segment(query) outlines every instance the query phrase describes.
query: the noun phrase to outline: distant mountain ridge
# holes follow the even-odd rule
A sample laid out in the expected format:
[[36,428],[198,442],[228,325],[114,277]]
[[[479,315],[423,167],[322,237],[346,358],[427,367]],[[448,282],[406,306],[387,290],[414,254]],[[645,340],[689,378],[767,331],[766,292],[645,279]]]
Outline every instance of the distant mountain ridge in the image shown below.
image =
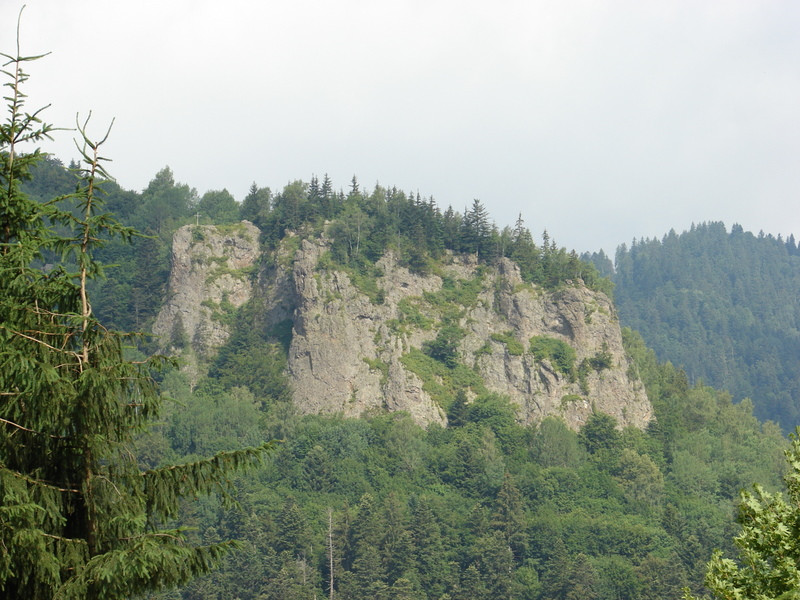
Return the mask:
[[[731,392],[736,401],[746,397],[753,399],[756,417],[778,421],[787,432],[800,423],[800,252],[792,235],[787,240],[762,233],[755,235],[734,224],[729,232],[721,221],[698,224],[681,234],[671,231],[661,239],[635,241],[630,247],[620,245],[615,258],[615,271],[611,276],[615,286],[614,296],[622,324],[639,331],[645,341],[659,357],[685,369],[690,378]],[[595,264],[601,273],[608,271],[600,255],[594,255]]]

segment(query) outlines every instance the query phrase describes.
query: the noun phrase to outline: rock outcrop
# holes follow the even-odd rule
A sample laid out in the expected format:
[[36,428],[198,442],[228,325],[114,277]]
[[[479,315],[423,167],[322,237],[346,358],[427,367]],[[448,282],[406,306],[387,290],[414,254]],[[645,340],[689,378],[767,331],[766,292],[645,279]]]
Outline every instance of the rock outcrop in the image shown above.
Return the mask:
[[377,264],[385,273],[380,282],[384,290],[383,304],[375,304],[355,287],[345,272],[317,270],[318,259],[327,249],[325,245],[304,240],[294,259],[293,274],[297,303],[295,308],[293,337],[289,351],[289,372],[294,392],[295,403],[302,411],[310,413],[341,413],[347,416],[358,416],[366,411],[383,409],[407,411],[419,423],[447,422],[444,412],[423,389],[424,382],[415,374],[404,367],[400,359],[411,346],[420,346],[430,335],[430,331],[410,331],[405,336],[394,336],[389,332],[390,322],[398,317],[398,302],[403,299],[434,291],[442,285],[439,277],[420,277],[394,265],[390,254]]
[[[246,275],[258,261],[257,228],[245,222],[238,229],[227,231],[207,228],[184,227],[176,234],[169,298],[156,323],[155,332],[170,341],[181,326],[201,359],[210,357],[230,333],[224,313],[254,297],[266,328],[289,320],[293,323],[287,371],[299,411],[356,417],[371,411],[407,411],[419,424],[446,423],[446,404],[452,402],[453,378],[468,378],[455,386],[467,390],[467,400],[479,393],[491,392],[504,395],[516,406],[520,422],[534,423],[549,415],[560,415],[573,428],[579,428],[594,409],[613,415],[620,425],[646,426],[653,414],[642,383],[631,373],[614,307],[606,295],[590,290],[578,281],[551,292],[523,282],[516,264],[505,258],[493,267],[478,264],[474,256],[449,256],[436,274],[418,275],[400,265],[390,251],[377,263],[378,273],[370,290],[359,288],[345,271],[319,267],[328,247],[324,240],[290,239],[271,266],[263,269],[254,285]],[[457,333],[448,347],[451,362],[448,367],[430,357],[443,329]],[[562,361],[547,348],[566,352]]]
[[[517,407],[520,420],[529,424],[550,415],[561,415],[572,428],[578,428],[595,409],[613,415],[621,425],[645,426],[652,417],[652,409],[640,380],[631,377],[615,311],[608,297],[577,284],[552,292],[524,284],[515,263],[504,259],[494,268],[479,267],[473,257],[454,257],[440,275],[419,276],[398,265],[390,253],[377,263],[383,274],[378,280],[384,301],[378,305],[357,289],[344,272],[317,270],[317,261],[325,250],[324,244],[305,241],[296,255],[293,269],[296,299],[293,336],[289,356],[289,370],[297,406],[307,413],[340,413],[353,417],[370,410],[404,410],[420,423],[447,422],[443,409],[434,399],[438,375],[415,372],[409,353],[435,339],[445,312],[460,312],[455,325],[465,333],[456,351],[461,362],[475,370],[488,391],[506,395]],[[535,355],[530,349],[530,339],[536,336],[564,342],[576,352],[573,373],[560,372],[550,359]],[[458,305],[453,293],[442,293],[445,280],[457,290],[461,286],[465,304]]]
[[205,225],[185,226],[177,230],[173,237],[172,260],[167,298],[153,325],[153,333],[159,337],[164,348],[180,354],[187,363],[186,370],[194,381],[197,377],[197,359],[208,359],[226,341],[230,333],[230,322],[235,310],[251,298],[254,287],[253,282],[260,255],[259,244],[260,231],[250,222],[244,221],[238,224],[218,227]]

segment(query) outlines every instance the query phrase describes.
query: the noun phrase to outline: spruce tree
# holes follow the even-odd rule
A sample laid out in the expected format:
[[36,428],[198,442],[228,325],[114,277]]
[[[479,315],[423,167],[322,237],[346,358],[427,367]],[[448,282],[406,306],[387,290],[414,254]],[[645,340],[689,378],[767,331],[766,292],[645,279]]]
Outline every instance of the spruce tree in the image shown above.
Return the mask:
[[[0,125],[0,592],[4,598],[115,599],[179,584],[211,569],[231,544],[221,543],[198,547],[189,544],[182,530],[166,525],[177,517],[180,499],[214,491],[230,499],[226,473],[258,461],[270,445],[219,454],[205,461],[141,470],[131,450],[132,441],[159,413],[161,400],[150,374],[154,361],[138,364],[125,359],[122,349],[129,336],[103,328],[93,314],[86,282],[102,274],[102,266],[94,258],[94,251],[113,236],[128,240],[136,233],[104,212],[97,184],[108,177],[98,150],[105,140],[94,142],[86,135],[87,120],[78,124],[83,161],[75,194],[41,204],[22,194],[20,185],[43,154],[21,150],[50,136],[53,127],[41,121],[41,111],[25,112],[23,86],[27,78],[23,68],[37,56],[21,56],[18,43],[15,55],[2,54],[8,116]],[[60,208],[79,205],[80,212]]]
[[484,257],[488,250],[491,234],[491,226],[489,223],[488,213],[480,200],[474,199],[471,210],[465,209],[464,219],[462,225],[462,251],[473,253],[477,253],[479,257]]
[[515,483],[510,473],[506,472],[504,476],[503,483],[495,499],[491,527],[500,532],[505,543],[512,551],[516,560],[521,561],[527,548],[527,542],[525,532],[525,515],[521,492]]

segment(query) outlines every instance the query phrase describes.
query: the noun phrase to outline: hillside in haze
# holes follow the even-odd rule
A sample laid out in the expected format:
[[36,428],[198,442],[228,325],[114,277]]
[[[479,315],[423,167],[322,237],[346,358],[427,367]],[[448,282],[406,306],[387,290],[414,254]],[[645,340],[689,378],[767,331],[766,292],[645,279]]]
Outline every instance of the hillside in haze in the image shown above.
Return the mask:
[[[729,232],[721,222],[697,224],[679,235],[672,231],[661,239],[643,240],[619,248],[615,257],[614,294],[622,323],[638,331],[660,359],[684,369],[690,379],[730,391],[735,400],[751,398],[758,418],[775,420],[788,432],[800,423],[800,254],[793,236],[786,240],[761,233],[756,236],[735,224]],[[600,270],[607,270],[608,263],[597,260]]]

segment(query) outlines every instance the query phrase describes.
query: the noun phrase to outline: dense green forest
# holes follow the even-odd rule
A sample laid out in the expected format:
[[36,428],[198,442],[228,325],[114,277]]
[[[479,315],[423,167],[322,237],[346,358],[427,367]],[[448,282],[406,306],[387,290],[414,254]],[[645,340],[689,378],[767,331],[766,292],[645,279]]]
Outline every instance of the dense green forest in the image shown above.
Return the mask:
[[[661,360],[668,360],[685,370],[692,381],[703,381],[717,388],[729,390],[735,399],[752,398],[757,418],[775,420],[787,431],[792,431],[800,421],[800,253],[793,236],[786,240],[763,234],[755,235],[734,224],[729,233],[721,222],[698,224],[679,235],[672,231],[661,239],[641,240],[618,249],[612,278],[615,284],[614,295],[622,323],[638,331]],[[594,255],[599,271],[610,274],[610,261],[604,256]]]
[[[259,331],[250,305],[239,310],[232,336],[209,367],[209,375],[193,387],[177,369],[158,375],[167,408],[160,423],[136,442],[143,469],[275,439],[282,440],[266,467],[232,481],[238,492],[239,510],[226,509],[215,497],[185,503],[179,522],[199,545],[234,538],[241,544],[217,572],[159,596],[163,598],[309,599],[333,593],[336,598],[478,599],[483,598],[679,598],[684,587],[701,594],[705,567],[715,547],[730,553],[738,491],[755,482],[779,490],[786,442],[777,426],[757,422],[751,402],[733,403],[730,395],[702,385],[692,385],[682,370],[659,362],[634,330],[624,331],[626,347],[654,405],[656,418],[647,430],[618,429],[612,418],[597,412],[577,434],[553,417],[532,428],[519,425],[506,399],[490,394],[451,405],[448,427],[421,428],[403,413],[370,415],[358,420],[296,415],[284,375],[287,332]],[[538,246],[520,218],[515,227],[498,230],[477,200],[462,213],[439,210],[433,201],[378,187],[368,195],[353,181],[349,194],[332,191],[330,181],[292,182],[279,195],[255,185],[240,206],[225,190],[199,195],[164,168],[140,194],[107,183],[107,207],[146,234],[128,246],[112,241],[100,250],[107,277],[92,288],[96,311],[110,325],[123,329],[146,329],[159,307],[168,276],[171,233],[180,225],[197,221],[227,223],[246,217],[261,227],[267,259],[289,231],[332,239],[331,260],[355,277],[368,277],[376,259],[391,247],[412,270],[434,269],[443,251],[472,252],[486,262],[506,255],[518,261],[526,280],[552,288],[578,278],[608,293],[610,285],[595,269],[546,238]],[[39,199],[69,191],[73,181],[60,162],[44,161],[26,188]]]
[[291,403],[262,396],[246,383],[248,372],[230,372],[225,385],[209,378],[192,391],[178,371],[166,375],[161,390],[177,403],[165,422],[141,442],[142,458],[153,464],[271,438],[284,440],[268,466],[251,477],[237,479],[242,511],[228,512],[212,501],[187,505],[183,523],[195,527],[198,542],[234,537],[243,543],[218,572],[164,596],[168,598],[309,599],[328,595],[332,571],[336,598],[494,599],[617,598],[680,598],[684,585],[701,592],[706,563],[716,547],[731,553],[734,507],[739,491],[755,480],[778,490],[786,442],[776,426],[758,424],[748,403],[732,404],[729,394],[689,384],[683,372],[657,361],[635,332],[625,331],[626,344],[654,404],[657,420],[646,432],[631,428],[619,431],[610,417],[597,413],[577,434],[553,417],[532,428],[518,425],[507,401],[491,394],[450,408],[450,427],[419,427],[403,414],[375,414],[359,420],[295,415]]
[[[692,381],[698,374],[661,361],[633,328],[622,331],[632,377],[643,381],[656,417],[645,430],[619,426],[611,416],[595,411],[577,432],[554,416],[524,427],[507,398],[481,390],[471,399],[459,393],[448,406],[448,425],[418,426],[406,413],[377,411],[355,419],[297,414],[285,372],[290,330],[259,327],[263,316],[249,303],[229,315],[233,332],[215,357],[204,357],[206,373],[190,383],[175,361],[152,355],[159,342],[133,333],[148,330],[165,297],[173,232],[186,223],[230,224],[246,218],[260,227],[264,262],[279,260],[277,249],[311,236],[328,239],[327,264],[343,271],[378,304],[384,300],[373,287],[377,260],[389,249],[414,273],[436,272],[447,253],[469,253],[485,264],[507,257],[517,262],[524,281],[548,289],[580,284],[611,294],[610,262],[597,254],[587,262],[558,245],[544,232],[538,245],[520,216],[513,227],[497,228],[478,199],[459,212],[394,188],[362,189],[354,176],[348,191],[335,191],[329,178],[290,182],[280,193],[253,185],[241,205],[224,189],[200,195],[164,167],[142,192],[127,191],[108,179],[94,144],[78,126],[84,142],[82,161],[67,168],[56,159],[16,151],[16,143],[48,138],[51,128],[23,109],[21,63],[37,59],[7,56],[9,117],[0,126],[0,395],[0,591],[14,598],[111,598],[309,600],[324,597],[346,600],[659,599],[702,593],[706,567],[716,548],[733,555],[737,498],[753,481],[763,485],[739,515],[763,515],[773,492],[782,488],[787,442],[777,424],[758,421],[753,409],[773,403],[779,417],[789,419],[790,396],[766,397],[755,382],[747,399],[735,403],[730,393]],[[747,323],[753,336],[761,321],[793,338],[795,303],[775,281],[792,273],[796,242],[766,239],[789,266],[774,265],[765,254],[724,253],[741,271],[719,275],[698,246],[672,254],[672,270],[701,261],[700,276],[717,284],[671,283],[686,300],[677,318],[689,322],[697,310],[711,324]],[[625,282],[667,267],[651,257],[673,243],[673,234],[662,243],[647,241],[619,250],[616,273],[622,299]],[[446,369],[464,369],[445,335],[423,346],[426,356]],[[778,359],[762,340],[743,353],[761,372]],[[711,224],[702,233],[717,236],[716,248],[750,234]],[[791,494],[800,497],[800,443],[793,444]],[[749,307],[743,299],[764,300],[770,295],[785,300],[785,310]],[[715,298],[726,279],[733,291],[730,306]],[[762,289],[753,298],[749,281],[760,268]],[[661,295],[657,277],[640,296]],[[703,343],[705,329],[686,326]],[[788,364],[766,380],[778,383]],[[667,303],[649,315],[671,310]]]

